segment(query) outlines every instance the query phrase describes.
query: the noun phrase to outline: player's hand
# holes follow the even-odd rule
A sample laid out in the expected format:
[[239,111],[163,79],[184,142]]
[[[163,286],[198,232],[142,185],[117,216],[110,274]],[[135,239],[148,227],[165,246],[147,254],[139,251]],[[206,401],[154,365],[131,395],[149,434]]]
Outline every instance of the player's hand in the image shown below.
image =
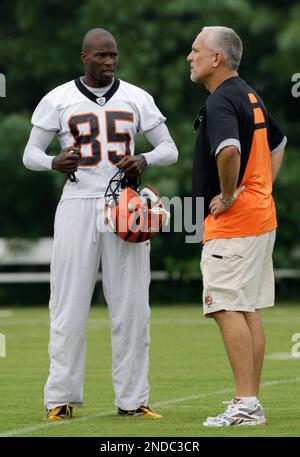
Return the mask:
[[125,156],[117,165],[117,167],[121,169],[131,178],[141,175],[143,171],[147,164],[147,162],[144,156],[142,155],[139,155],[135,156]]
[[52,168],[59,171],[63,173],[67,173],[76,172],[78,167],[81,156],[80,157],[79,147],[72,146],[63,149],[52,161]]
[[245,190],[245,186],[239,186],[241,187],[237,188],[235,192],[236,198],[233,202],[233,203],[227,206],[220,200],[220,195],[214,196],[209,205],[210,213],[215,219],[219,216],[218,215],[228,210],[236,200],[240,194],[242,192]]

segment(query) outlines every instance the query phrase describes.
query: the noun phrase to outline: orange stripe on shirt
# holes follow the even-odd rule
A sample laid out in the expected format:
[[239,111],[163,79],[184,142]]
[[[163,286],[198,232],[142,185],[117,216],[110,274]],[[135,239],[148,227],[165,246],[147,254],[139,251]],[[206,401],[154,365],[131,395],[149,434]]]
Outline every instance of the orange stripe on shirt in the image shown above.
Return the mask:
[[248,96],[251,103],[253,104],[257,103],[257,100],[254,94],[252,93],[248,93]]
[[241,183],[246,188],[228,210],[220,214],[216,219],[209,214],[205,220],[205,226],[204,241],[217,238],[231,238],[247,236],[258,236],[272,230],[277,226],[275,206],[272,195],[272,181],[271,158],[267,135],[267,128],[262,128],[254,131],[251,150],[243,179]]
[[254,124],[258,124],[263,123],[265,122],[265,118],[263,112],[261,108],[255,108],[253,109],[254,117]]

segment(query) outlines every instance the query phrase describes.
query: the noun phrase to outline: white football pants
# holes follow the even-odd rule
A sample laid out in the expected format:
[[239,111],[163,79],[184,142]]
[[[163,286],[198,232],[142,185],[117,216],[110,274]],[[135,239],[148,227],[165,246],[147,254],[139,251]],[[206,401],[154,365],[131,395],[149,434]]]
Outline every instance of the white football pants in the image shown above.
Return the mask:
[[111,319],[112,375],[116,398],[115,404],[122,409],[129,410],[148,404],[150,391],[148,382],[149,352],[150,337],[149,332],[150,309],[149,304],[150,262],[150,241],[136,244],[123,241],[111,232],[100,233],[96,227],[102,219],[99,204],[103,204],[103,199],[83,198],[65,200],[59,203],[55,217],[54,232],[54,242],[51,267],[50,326],[49,354],[50,358],[50,372],[45,388],[45,406],[48,410],[60,405],[68,403],[72,406],[82,407],[86,348],[86,333],[89,309],[101,259],[103,278],[103,290]]

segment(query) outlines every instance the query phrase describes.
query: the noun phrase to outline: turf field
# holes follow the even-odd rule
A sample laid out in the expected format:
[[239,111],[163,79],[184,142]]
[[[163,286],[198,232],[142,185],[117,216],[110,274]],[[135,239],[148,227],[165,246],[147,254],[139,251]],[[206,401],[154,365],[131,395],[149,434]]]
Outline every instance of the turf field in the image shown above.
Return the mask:
[[215,324],[211,320],[203,318],[199,307],[191,305],[181,306],[154,307],[152,311],[150,380],[151,384],[151,405],[164,416],[161,421],[153,421],[142,418],[123,418],[116,415],[111,379],[110,325],[106,308],[93,307],[89,319],[87,362],[85,385],[85,406],[77,414],[77,419],[51,423],[43,421],[43,387],[48,371],[48,310],[44,308],[0,309],[0,333],[6,334],[7,358],[0,358],[0,395],[1,399],[0,436],[42,436],[151,437],[254,436],[300,436],[300,359],[291,358],[292,335],[300,332],[300,306],[282,305],[263,313],[267,339],[267,352],[260,399],[265,408],[269,423],[267,427],[236,427],[212,429],[202,427],[201,422],[206,416],[220,413],[224,407],[220,402],[233,397],[232,376],[220,336]]

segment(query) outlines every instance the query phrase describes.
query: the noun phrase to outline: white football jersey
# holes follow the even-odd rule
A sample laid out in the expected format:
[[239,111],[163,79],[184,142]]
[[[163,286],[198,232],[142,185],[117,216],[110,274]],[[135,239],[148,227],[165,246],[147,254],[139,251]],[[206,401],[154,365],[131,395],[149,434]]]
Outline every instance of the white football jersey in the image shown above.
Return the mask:
[[64,187],[62,199],[73,198],[99,197],[103,196],[111,177],[118,171],[115,165],[126,155],[134,155],[134,138],[137,132],[142,133],[151,129],[166,120],[155,104],[153,98],[145,91],[133,85],[115,78],[113,85],[104,96],[98,98],[84,86],[79,78],[59,86],[47,94],[39,103],[32,116],[32,124],[43,129],[56,132],[62,148],[76,146],[80,148],[81,158],[79,167],[76,175],[78,183],[67,181]]

